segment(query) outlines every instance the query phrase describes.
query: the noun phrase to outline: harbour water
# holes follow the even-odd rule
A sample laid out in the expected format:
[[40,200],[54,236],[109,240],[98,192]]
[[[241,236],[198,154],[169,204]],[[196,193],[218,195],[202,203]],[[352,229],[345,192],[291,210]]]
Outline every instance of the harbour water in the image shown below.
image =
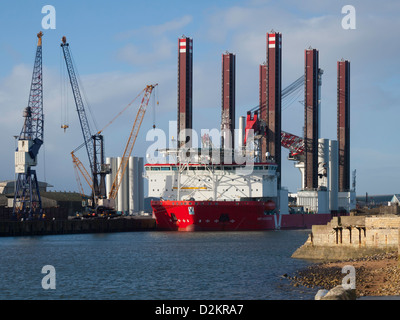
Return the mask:
[[[318,290],[292,286],[289,281],[282,276],[308,266],[311,262],[290,258],[291,254],[304,243],[310,230],[247,232],[198,232],[194,233],[174,232],[139,232],[21,237],[0,238],[1,263],[0,268],[0,300],[45,300],[49,299],[66,300],[98,300],[221,300],[312,300]],[[47,274],[42,272],[42,268],[47,265],[54,266],[56,289],[43,289],[42,280]]]

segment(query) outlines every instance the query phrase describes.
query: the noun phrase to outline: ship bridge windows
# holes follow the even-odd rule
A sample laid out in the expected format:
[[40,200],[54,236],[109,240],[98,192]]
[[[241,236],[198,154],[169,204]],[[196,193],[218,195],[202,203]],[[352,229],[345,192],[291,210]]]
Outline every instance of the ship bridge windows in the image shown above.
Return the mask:
[[151,171],[160,171],[160,167],[151,167]]
[[161,171],[169,171],[172,169],[169,167],[161,167]]

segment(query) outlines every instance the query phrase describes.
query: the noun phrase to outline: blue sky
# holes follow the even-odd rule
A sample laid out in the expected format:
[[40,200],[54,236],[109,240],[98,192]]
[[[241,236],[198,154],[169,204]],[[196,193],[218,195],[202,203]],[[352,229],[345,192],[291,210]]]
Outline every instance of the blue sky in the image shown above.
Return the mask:
[[[184,34],[194,39],[194,129],[220,128],[221,78],[221,54],[227,50],[236,54],[237,71],[236,115],[245,115],[247,110],[258,104],[258,65],[265,60],[265,34],[272,29],[283,33],[283,84],[284,88],[304,72],[304,50],[310,46],[320,50],[320,67],[324,70],[322,92],[321,138],[336,139],[336,61],[343,58],[351,60],[351,170],[357,169],[357,194],[387,194],[400,192],[400,154],[397,144],[400,93],[399,58],[400,4],[394,0],[385,1],[379,6],[373,1],[294,1],[251,0],[245,1],[220,0],[214,1],[54,1],[3,0],[1,4],[0,21],[2,33],[0,47],[0,133],[1,137],[0,180],[12,180],[14,176],[14,135],[19,134],[23,123],[22,111],[27,105],[36,44],[36,33],[43,30],[45,144],[39,156],[38,177],[55,186],[53,190],[78,190],[69,153],[83,141],[70,90],[68,95],[61,95],[63,63],[60,46],[61,37],[65,35],[68,39],[90,108],[94,111],[98,130],[102,128],[148,84],[157,82],[159,103],[155,117],[157,127],[168,130],[168,120],[176,121],[177,73],[177,38]],[[139,103],[126,110],[125,114],[104,131],[107,157],[122,155]],[[298,102],[283,111],[283,130],[301,135],[303,124],[303,106]],[[300,186],[300,172],[285,158],[282,167],[282,184],[294,193]],[[151,143],[144,140],[153,123],[153,110],[149,107],[134,149],[134,155],[143,156]],[[344,30],[341,25],[343,5],[352,4],[356,10],[356,30]],[[42,6],[50,4],[56,8],[56,29],[42,30]],[[61,128],[61,101],[68,99],[68,118],[70,127],[65,133]]]

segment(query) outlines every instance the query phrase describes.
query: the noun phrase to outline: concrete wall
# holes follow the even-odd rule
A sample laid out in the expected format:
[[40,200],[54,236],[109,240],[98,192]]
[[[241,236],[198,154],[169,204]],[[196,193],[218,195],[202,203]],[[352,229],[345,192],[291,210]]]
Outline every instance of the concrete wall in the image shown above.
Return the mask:
[[296,258],[317,259],[335,259],[356,258],[364,255],[398,250],[399,242],[400,217],[395,215],[382,215],[378,216],[353,216],[335,217],[326,225],[312,225],[312,232],[304,245],[297,250],[292,256]]
[[99,219],[55,220],[42,220],[20,221],[0,221],[0,237],[15,236],[51,235],[60,234],[71,234],[94,233],[125,232],[155,230],[156,226],[155,218],[147,217],[122,217],[124,218],[110,219]]

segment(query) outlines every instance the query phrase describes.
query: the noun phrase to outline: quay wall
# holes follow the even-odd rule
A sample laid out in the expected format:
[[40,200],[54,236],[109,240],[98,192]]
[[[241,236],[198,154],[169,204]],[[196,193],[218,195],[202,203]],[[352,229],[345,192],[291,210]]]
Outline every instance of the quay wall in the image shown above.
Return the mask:
[[399,244],[400,216],[389,214],[387,215],[365,216],[349,216],[335,217],[325,225],[313,225],[311,232],[306,242],[293,253],[292,257],[297,258],[323,260],[338,260],[358,258],[368,255],[385,252],[397,251]]
[[122,232],[139,231],[148,231],[156,229],[156,223],[154,218],[150,217],[120,217],[111,219],[103,218],[95,218],[63,220],[48,220],[4,221],[0,221],[0,237],[15,236],[55,235],[60,234],[103,233]]

